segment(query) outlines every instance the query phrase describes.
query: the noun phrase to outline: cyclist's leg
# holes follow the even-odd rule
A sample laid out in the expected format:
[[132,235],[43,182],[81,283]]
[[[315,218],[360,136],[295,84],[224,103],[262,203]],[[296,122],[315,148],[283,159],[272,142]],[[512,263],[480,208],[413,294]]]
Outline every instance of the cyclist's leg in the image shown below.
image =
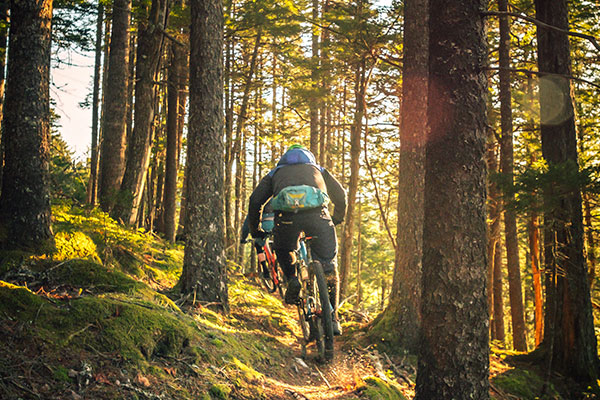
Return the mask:
[[333,311],[334,327],[334,331],[337,335],[341,334],[341,327],[337,321],[337,310],[339,302],[338,294],[339,292],[339,277],[336,260],[337,256],[337,238],[334,225],[326,209],[309,220],[308,220],[305,226],[305,232],[314,238],[311,242],[311,250],[312,258],[320,262],[323,268],[327,281],[330,301]]
[[285,303],[292,304],[296,302],[300,291],[301,285],[296,275],[296,271],[295,264],[296,260],[294,251],[298,248],[298,242],[300,231],[298,225],[294,223],[293,216],[286,213],[276,212],[275,217],[275,226],[273,230],[273,247],[280,265],[288,282],[288,285],[285,296]]

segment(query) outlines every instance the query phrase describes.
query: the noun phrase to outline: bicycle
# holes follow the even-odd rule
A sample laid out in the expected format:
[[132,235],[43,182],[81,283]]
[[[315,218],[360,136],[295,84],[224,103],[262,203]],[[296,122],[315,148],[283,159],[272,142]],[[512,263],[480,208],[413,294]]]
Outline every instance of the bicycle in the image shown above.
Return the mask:
[[[271,247],[270,235],[263,239],[250,239],[245,241],[244,243],[251,241],[253,242],[257,251],[257,258],[262,270],[261,277],[261,282],[269,293],[278,292],[281,298],[284,298],[283,283],[283,273],[277,261],[276,256]],[[264,273],[266,271],[268,275]]]
[[297,258],[296,271],[302,285],[297,306],[300,326],[303,334],[302,357],[306,357],[306,348],[310,342],[315,342],[319,359],[326,361],[333,359],[334,349],[334,340],[332,314],[332,307],[330,303],[327,282],[320,262],[312,260],[308,243],[313,238],[301,236],[299,248],[296,252]]

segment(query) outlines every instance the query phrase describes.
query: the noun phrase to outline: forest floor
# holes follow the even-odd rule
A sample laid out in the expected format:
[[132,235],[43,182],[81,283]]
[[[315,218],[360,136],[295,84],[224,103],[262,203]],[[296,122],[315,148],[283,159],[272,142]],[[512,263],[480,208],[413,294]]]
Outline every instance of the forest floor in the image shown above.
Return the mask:
[[[183,259],[183,247],[169,245],[153,235],[125,229],[97,211],[64,206],[53,209],[57,251],[51,256],[38,257],[21,252],[0,252],[0,399],[147,399],[156,400],[179,399],[279,399],[314,400],[337,399],[413,399],[416,375],[416,357],[401,354],[368,339],[366,322],[352,320],[353,312],[344,314],[344,335],[336,339],[335,358],[329,363],[318,362],[313,346],[303,355],[296,310],[260,287],[254,277],[241,274],[239,268],[232,265],[229,286],[230,310],[228,314],[217,313],[198,302],[182,302],[176,287]],[[537,399],[543,383],[536,372],[526,366],[515,368],[505,360],[511,354],[494,348],[490,359],[491,397],[497,399]],[[563,399],[551,387],[548,398]]]

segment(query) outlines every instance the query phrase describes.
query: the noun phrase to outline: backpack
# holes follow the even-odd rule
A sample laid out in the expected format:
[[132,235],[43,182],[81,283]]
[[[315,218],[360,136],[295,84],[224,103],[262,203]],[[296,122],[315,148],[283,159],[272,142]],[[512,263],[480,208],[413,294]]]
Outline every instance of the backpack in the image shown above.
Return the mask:
[[327,193],[315,187],[306,185],[300,185],[298,186],[288,186],[281,190],[272,200],[272,206],[274,210],[290,212],[296,212],[300,210],[311,209],[321,207],[327,205],[329,202],[329,197]]

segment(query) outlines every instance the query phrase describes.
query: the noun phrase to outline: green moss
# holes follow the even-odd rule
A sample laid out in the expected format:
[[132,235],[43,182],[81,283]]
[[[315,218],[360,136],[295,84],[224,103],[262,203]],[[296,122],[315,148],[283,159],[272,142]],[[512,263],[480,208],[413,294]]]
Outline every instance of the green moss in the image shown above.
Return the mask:
[[69,382],[70,380],[69,376],[68,375],[68,371],[64,366],[60,365],[53,370],[53,376],[56,380],[64,382]]
[[363,393],[365,397],[371,400],[406,400],[406,398],[397,386],[397,385],[391,382],[386,382],[378,378],[374,377],[369,377],[364,379],[366,387]]
[[88,259],[96,261],[100,261],[95,243],[89,236],[82,232],[77,231],[75,232],[58,232],[55,234],[56,250],[52,257],[56,260],[61,261],[69,259],[79,258]]
[[0,314],[12,316],[23,322],[30,322],[35,318],[36,314],[42,307],[45,303],[45,301],[33,293],[26,287],[18,286],[2,281],[0,281],[0,310]]
[[229,395],[231,392],[231,388],[224,384],[213,384],[210,389],[209,391],[212,396],[217,399],[224,400],[225,400],[229,399]]
[[[531,371],[520,369],[513,369],[496,376],[492,380],[492,384],[506,393],[524,400],[533,400],[539,398],[544,382],[538,375]],[[554,387],[550,384],[548,393],[550,398],[560,398]]]

